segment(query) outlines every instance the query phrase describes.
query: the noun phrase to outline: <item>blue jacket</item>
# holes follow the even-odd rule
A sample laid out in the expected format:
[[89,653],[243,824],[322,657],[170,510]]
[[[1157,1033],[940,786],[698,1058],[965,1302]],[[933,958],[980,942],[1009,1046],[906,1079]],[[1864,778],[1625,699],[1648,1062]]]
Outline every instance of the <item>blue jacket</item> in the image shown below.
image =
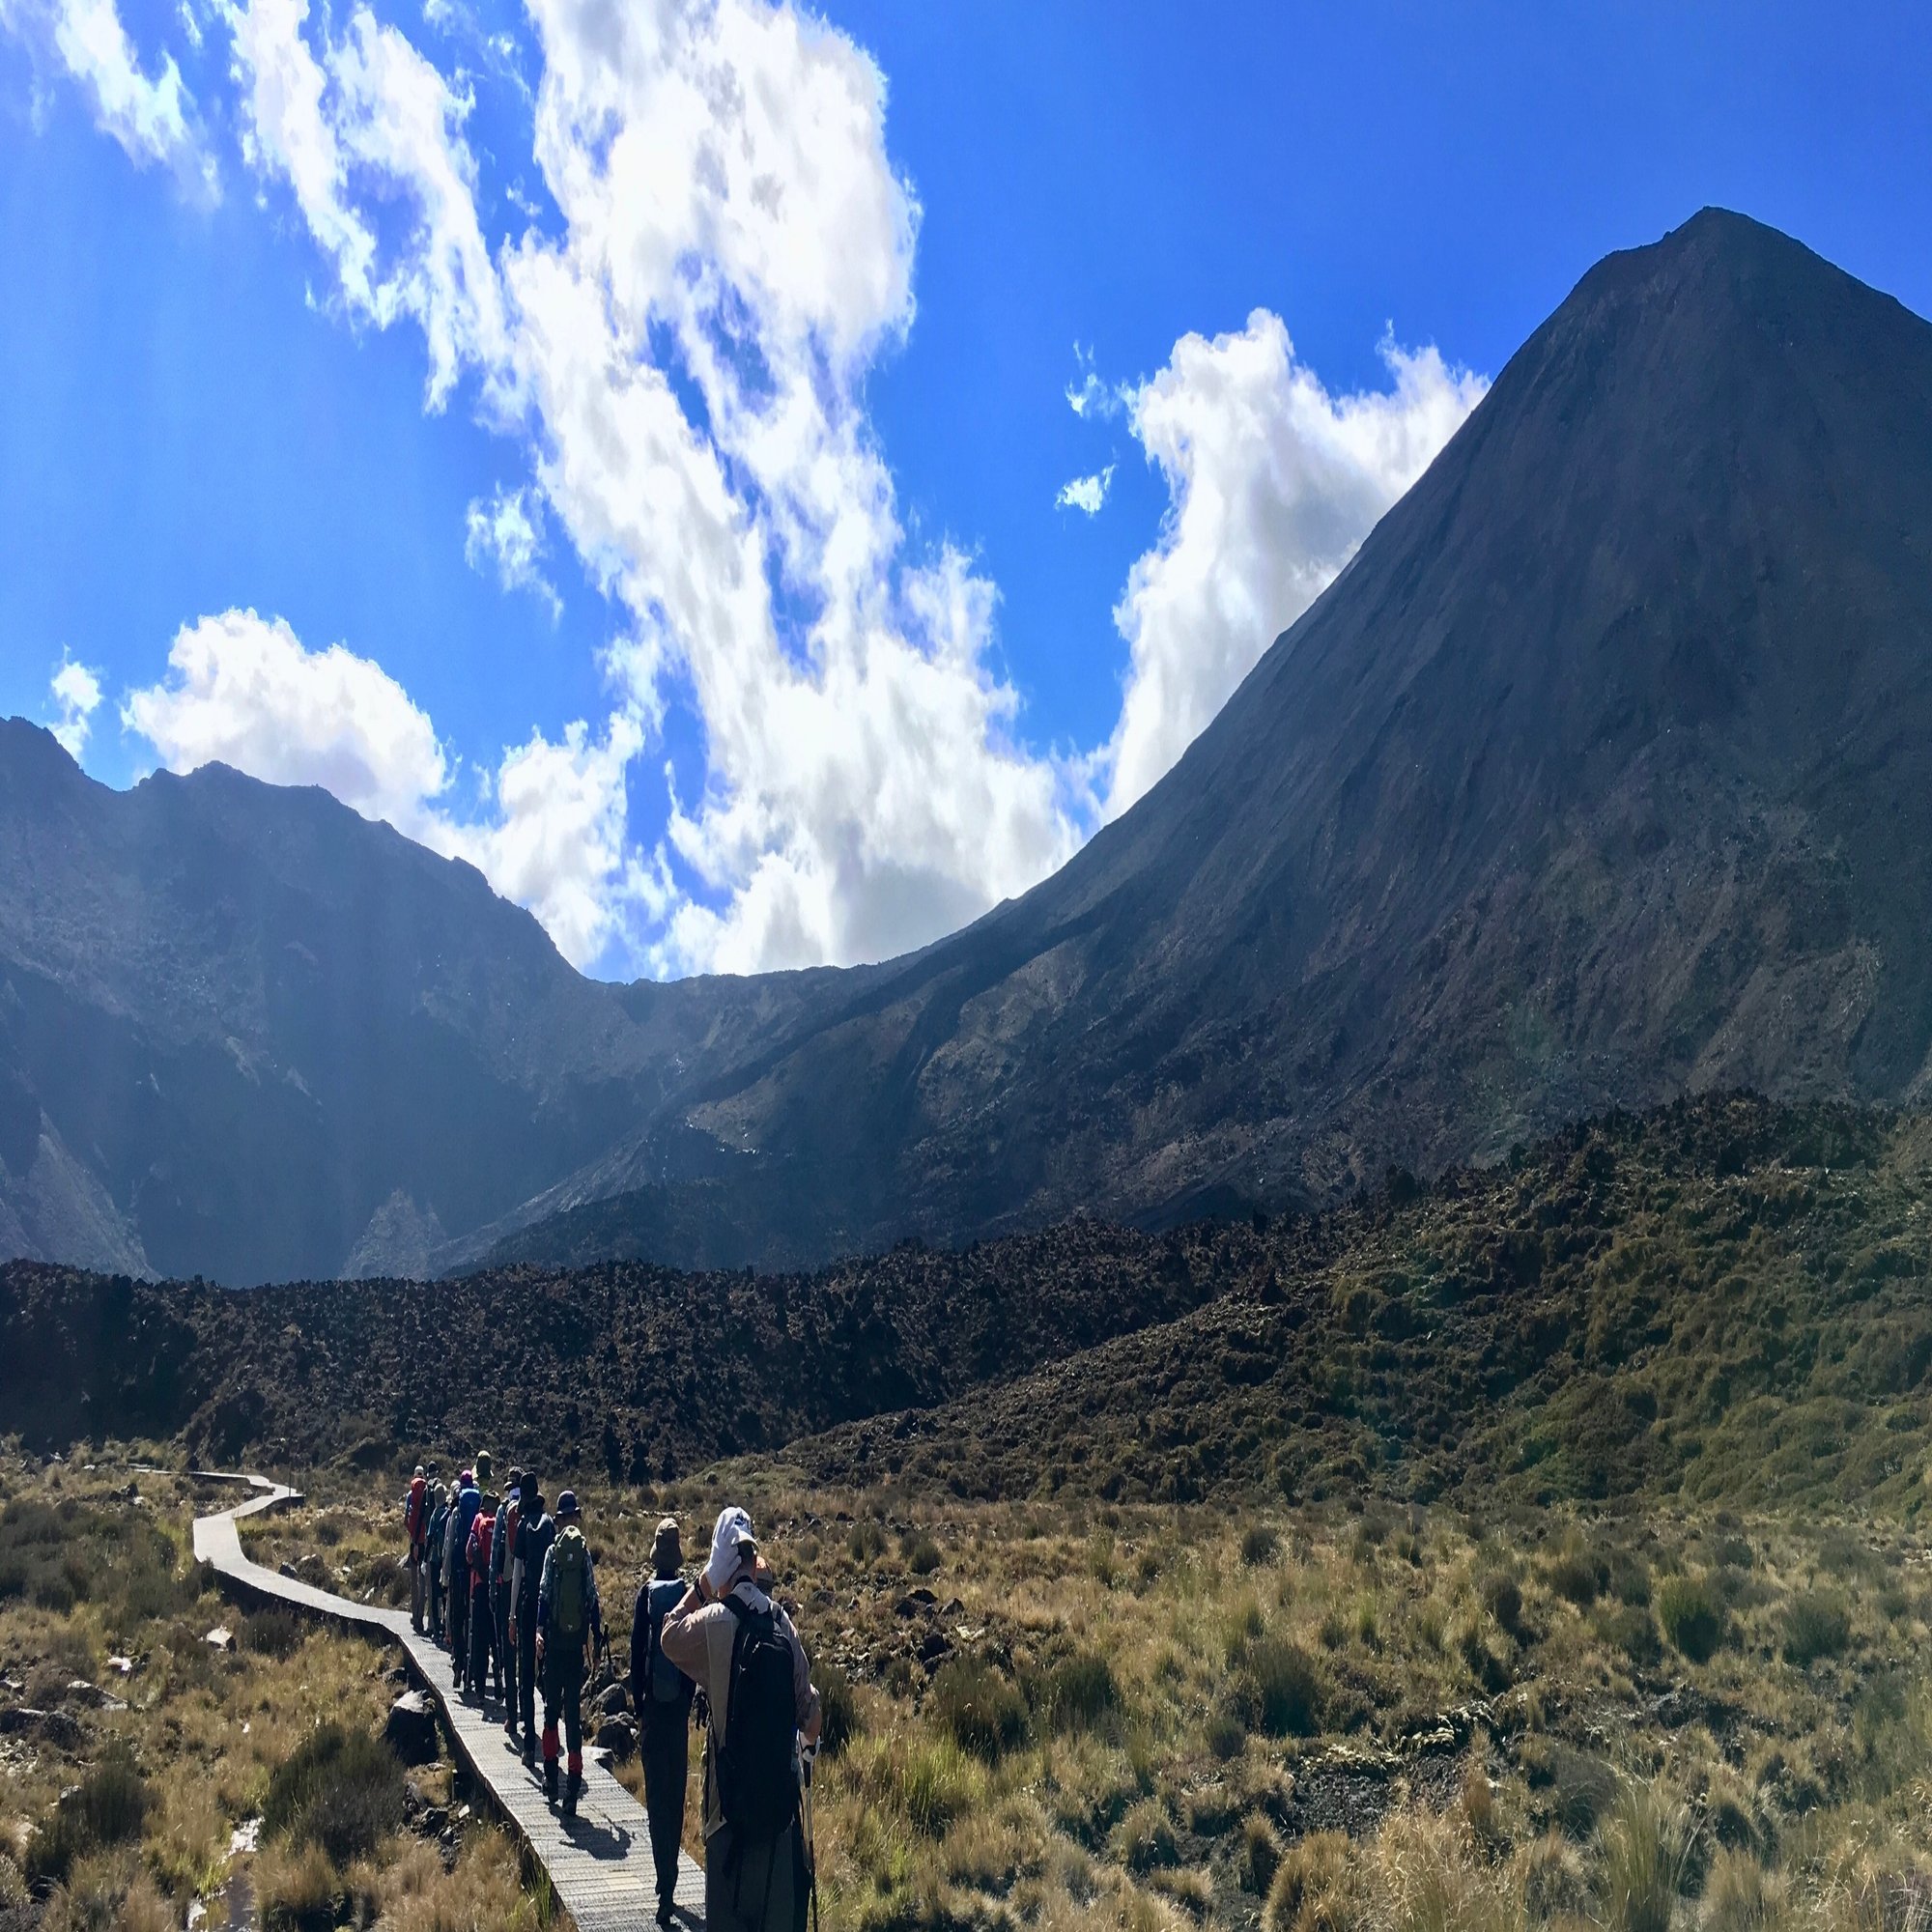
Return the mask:
[[462,1565],[466,1580],[469,1532],[481,1504],[481,1492],[472,1484],[459,1491],[451,1509],[450,1518],[445,1527],[445,1579],[452,1591],[457,1587],[458,1566]]

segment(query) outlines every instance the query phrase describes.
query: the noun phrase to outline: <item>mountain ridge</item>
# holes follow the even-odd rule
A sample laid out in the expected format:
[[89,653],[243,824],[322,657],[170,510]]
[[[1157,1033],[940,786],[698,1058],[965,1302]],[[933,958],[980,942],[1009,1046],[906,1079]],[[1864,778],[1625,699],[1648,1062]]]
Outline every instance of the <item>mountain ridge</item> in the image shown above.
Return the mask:
[[526,915],[346,809],[206,772],[99,798],[73,788],[62,836],[38,831],[22,772],[52,746],[0,740],[0,1234],[45,1251],[60,1220],[100,1264],[247,1281],[408,1264],[430,1271],[620,1253],[719,1267],[803,1265],[913,1236],[945,1244],[1052,1223],[1079,1210],[1151,1227],[1208,1208],[1300,1208],[1343,1198],[1394,1163],[1427,1173],[1501,1154],[1567,1119],[1741,1084],[1783,1097],[1913,1103],[1932,1085],[1932,326],[1769,228],[1710,210],[1655,243],[1605,258],[1530,337],[1435,462],[1158,784],[1047,881],[915,954],[869,968],[611,988],[571,975]]

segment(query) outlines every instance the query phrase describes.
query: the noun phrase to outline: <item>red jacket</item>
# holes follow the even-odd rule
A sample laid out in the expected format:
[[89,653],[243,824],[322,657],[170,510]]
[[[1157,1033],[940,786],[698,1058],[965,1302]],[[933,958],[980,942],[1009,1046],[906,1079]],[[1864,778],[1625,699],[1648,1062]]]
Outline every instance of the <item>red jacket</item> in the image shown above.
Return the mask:
[[425,1540],[428,1515],[426,1494],[427,1487],[425,1478],[413,1477],[410,1484],[406,1505],[406,1529],[412,1546],[420,1547]]
[[479,1511],[471,1529],[467,1552],[471,1581],[472,1592],[487,1591],[490,1583],[490,1559],[494,1529],[494,1517],[486,1511]]

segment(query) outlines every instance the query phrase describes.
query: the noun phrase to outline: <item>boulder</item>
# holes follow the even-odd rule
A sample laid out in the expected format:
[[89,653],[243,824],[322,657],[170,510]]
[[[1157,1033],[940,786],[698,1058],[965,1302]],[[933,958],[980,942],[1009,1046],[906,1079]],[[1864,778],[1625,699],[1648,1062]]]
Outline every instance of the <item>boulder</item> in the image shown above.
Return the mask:
[[599,1706],[606,1716],[619,1716],[627,1712],[629,1707],[628,1686],[620,1682],[611,1685],[602,1695]]
[[628,1717],[619,1715],[606,1718],[595,1732],[595,1742],[599,1747],[610,1750],[617,1763],[627,1761],[636,1752],[638,1746],[638,1730],[635,1720]]
[[398,1759],[406,1765],[415,1766],[434,1762],[440,1754],[436,1709],[425,1692],[408,1691],[397,1697],[391,1706],[384,1727],[384,1739]]
[[235,1647],[235,1634],[227,1626],[216,1626],[206,1633],[205,1641],[209,1646],[219,1651],[232,1651]]
[[0,1734],[31,1735],[59,1748],[70,1750],[77,1749],[82,1742],[81,1728],[72,1716],[60,1710],[45,1710],[25,1706],[14,1706],[0,1711]]

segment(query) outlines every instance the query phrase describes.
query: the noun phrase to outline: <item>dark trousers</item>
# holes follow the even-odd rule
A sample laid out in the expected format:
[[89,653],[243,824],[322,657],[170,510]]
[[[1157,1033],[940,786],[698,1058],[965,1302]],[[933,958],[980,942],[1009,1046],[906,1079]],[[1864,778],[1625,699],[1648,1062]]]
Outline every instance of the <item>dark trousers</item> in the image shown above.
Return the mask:
[[488,1687],[496,1644],[489,1583],[471,1589],[469,1610],[469,1690],[480,1699]]
[[526,1604],[519,1612],[517,1653],[518,1685],[521,1700],[521,1721],[525,1742],[527,1747],[535,1737],[535,1700],[537,1685],[537,1673],[535,1654],[535,1605]]
[[674,1707],[661,1711],[644,1710],[641,1747],[646,1805],[660,1905],[668,1906],[674,1895],[685,1815],[689,1760],[689,1719],[687,1706],[681,1701]]
[[439,1644],[443,1640],[443,1588],[440,1565],[432,1564],[428,1566],[428,1611],[430,1635]]
[[802,1833],[796,1824],[772,1842],[738,1844],[729,1825],[719,1825],[706,1839],[705,1882],[706,1932],[802,1932],[810,1888]]
[[587,1674],[583,1642],[552,1637],[547,1644],[544,1673],[544,1729],[542,1747],[545,1763],[554,1762],[558,1754],[558,1722],[561,1718],[569,1770],[574,1776],[582,1773],[582,1695]]
[[517,1708],[517,1649],[509,1642],[510,1588],[506,1582],[497,1582],[495,1587],[496,1636],[498,1687],[505,1708],[506,1717],[513,1719]]
[[464,1681],[469,1660],[469,1580],[467,1570],[461,1573],[449,1592],[448,1617],[453,1669],[453,1681],[460,1687]]

